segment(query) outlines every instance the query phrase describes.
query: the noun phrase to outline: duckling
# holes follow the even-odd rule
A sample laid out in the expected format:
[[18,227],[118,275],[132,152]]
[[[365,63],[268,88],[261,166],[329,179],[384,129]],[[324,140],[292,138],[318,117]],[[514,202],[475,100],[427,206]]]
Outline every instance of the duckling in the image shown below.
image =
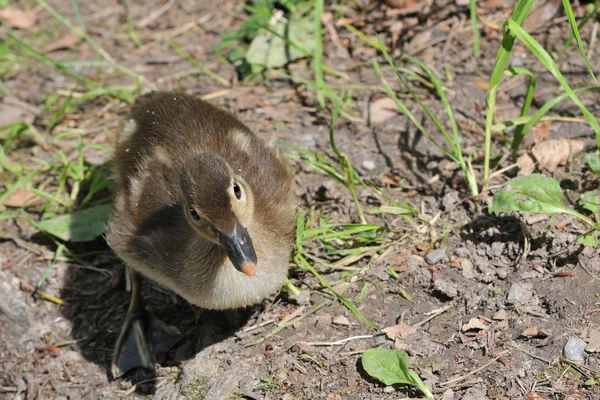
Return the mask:
[[[277,291],[285,279],[295,231],[295,198],[288,169],[272,142],[260,138],[232,115],[192,96],[175,92],[153,92],[137,99],[132,108],[130,116],[117,140],[114,160],[117,187],[113,215],[107,227],[106,239],[111,248],[127,265],[132,286],[130,306],[114,352],[111,370],[115,378],[136,367],[154,368],[151,345],[144,316],[140,288],[143,276],[175,292],[192,304],[203,308],[220,310],[253,305]],[[179,332],[154,319],[152,325],[171,335]]]

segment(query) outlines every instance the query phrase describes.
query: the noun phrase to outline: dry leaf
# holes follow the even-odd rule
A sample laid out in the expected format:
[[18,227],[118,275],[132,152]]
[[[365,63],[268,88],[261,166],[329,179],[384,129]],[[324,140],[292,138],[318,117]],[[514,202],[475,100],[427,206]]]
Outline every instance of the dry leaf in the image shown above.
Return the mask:
[[13,28],[28,30],[32,29],[35,25],[36,16],[34,11],[26,11],[20,10],[14,7],[9,6],[0,10],[0,19],[9,26]]
[[39,198],[32,192],[22,189],[18,189],[10,195],[9,198],[4,201],[3,205],[7,207],[20,208],[30,205]]
[[346,317],[342,315],[335,315],[332,320],[333,324],[345,326],[350,326],[350,322],[347,317]]
[[471,318],[470,321],[462,326],[462,331],[465,332],[473,330],[483,330],[487,329],[488,325],[480,319],[478,318]]
[[512,7],[512,1],[502,0],[487,0],[480,6],[483,8],[488,10],[503,7]]
[[571,155],[576,155],[582,152],[584,148],[584,142],[581,140],[568,140],[563,138],[563,139],[545,141],[537,144],[531,149],[531,153],[538,163],[538,168],[547,170],[550,172],[554,172],[559,165],[563,165],[567,163]]
[[385,2],[388,6],[400,9],[407,8],[416,8],[414,7],[425,0],[385,0]]
[[48,53],[59,50],[63,50],[75,48],[81,39],[79,35],[72,32],[61,36],[45,45],[42,50],[44,53]]
[[428,43],[430,40],[432,35],[432,31],[430,30],[429,30],[416,34],[410,42],[409,47],[412,51],[413,50],[420,48],[424,45]]
[[544,2],[539,3],[534,7],[532,11],[524,23],[523,27],[527,32],[531,32],[542,26],[544,24],[552,19],[556,14],[561,6],[561,0],[548,0]]
[[382,329],[382,331],[387,335],[389,339],[394,340],[398,338],[405,338],[417,332],[416,329],[404,323],[399,324]]
[[394,343],[394,348],[398,350],[405,350],[408,348],[407,344],[400,339],[396,339]]
[[370,104],[369,113],[369,119],[371,124],[378,124],[383,122],[393,117],[397,114],[396,110],[398,109],[393,99],[386,97],[381,99],[374,101]]
[[550,336],[549,332],[543,329],[540,329],[535,326],[527,328],[527,329],[521,333],[521,337],[532,338],[546,338]]
[[533,126],[532,130],[534,137],[535,142],[539,142],[542,140],[547,138],[550,132],[551,124],[551,120],[546,120],[548,121],[543,121],[538,123],[534,126]]
[[489,87],[489,83],[487,82],[481,81],[477,81],[476,83],[475,81],[475,85],[478,89],[487,90]]
[[517,158],[517,163],[519,170],[518,175],[528,175],[532,174],[535,170],[535,163],[534,161],[529,154],[526,153]]
[[492,319],[503,321],[501,320],[506,320],[509,316],[508,312],[504,309],[501,309],[492,315]]
[[19,123],[32,123],[40,112],[39,108],[38,108],[11,96],[12,97],[5,97],[0,104],[0,126],[9,125]]

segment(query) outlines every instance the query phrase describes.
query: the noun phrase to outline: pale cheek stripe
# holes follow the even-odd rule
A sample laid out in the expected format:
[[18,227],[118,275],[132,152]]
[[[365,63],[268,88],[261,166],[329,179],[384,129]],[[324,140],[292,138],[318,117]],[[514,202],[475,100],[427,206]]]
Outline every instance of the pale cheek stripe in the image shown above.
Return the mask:
[[121,142],[129,140],[133,134],[134,134],[137,129],[137,124],[135,120],[131,119],[129,120],[128,120],[119,136],[119,142]]

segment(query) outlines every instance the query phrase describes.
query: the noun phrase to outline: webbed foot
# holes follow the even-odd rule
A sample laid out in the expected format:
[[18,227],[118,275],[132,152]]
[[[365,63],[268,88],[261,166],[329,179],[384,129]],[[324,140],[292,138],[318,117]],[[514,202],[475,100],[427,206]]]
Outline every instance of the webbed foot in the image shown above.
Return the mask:
[[156,353],[167,351],[182,334],[177,328],[168,325],[147,313],[142,305],[141,290],[142,277],[129,268],[131,281],[131,296],[130,305],[120,333],[115,346],[111,367],[111,373],[114,379],[136,368],[154,369],[154,362]]

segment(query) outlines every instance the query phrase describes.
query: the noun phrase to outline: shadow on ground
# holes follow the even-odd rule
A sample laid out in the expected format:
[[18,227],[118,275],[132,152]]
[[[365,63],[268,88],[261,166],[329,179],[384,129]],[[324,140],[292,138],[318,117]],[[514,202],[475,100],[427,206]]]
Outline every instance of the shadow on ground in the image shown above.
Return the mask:
[[[62,314],[72,322],[72,329],[70,337],[78,342],[77,348],[86,359],[104,368],[110,380],[110,367],[113,350],[129,305],[129,293],[125,290],[124,265],[117,259],[111,257],[111,260],[93,270],[80,267],[70,267],[66,274],[63,289],[60,295],[69,305],[62,307]],[[228,338],[245,325],[254,309],[247,309],[220,311],[204,310],[191,305],[176,295],[146,280],[142,291],[146,309],[162,321],[179,329],[184,334],[166,353],[158,355],[156,362],[162,366],[175,366],[192,357],[202,349]],[[136,370],[119,379],[129,380],[136,385],[136,392],[146,394],[154,393],[156,381],[156,371]]]

